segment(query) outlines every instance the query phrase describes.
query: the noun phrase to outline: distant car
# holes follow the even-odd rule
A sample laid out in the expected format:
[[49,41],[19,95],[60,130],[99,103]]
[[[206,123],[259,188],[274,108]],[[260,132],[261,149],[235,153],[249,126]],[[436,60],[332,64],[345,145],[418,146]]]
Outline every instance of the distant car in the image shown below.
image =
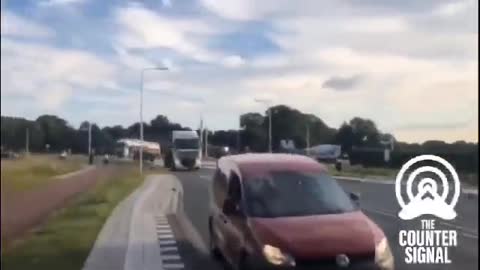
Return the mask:
[[212,183],[213,187],[209,225],[211,254],[217,258],[223,258],[235,269],[359,269],[392,270],[394,260],[387,240],[382,230],[359,209],[359,196],[352,193],[346,193],[336,181],[328,175],[326,167],[312,159],[301,155],[283,154],[243,154],[220,158]]
[[15,153],[11,151],[2,151],[1,154],[1,158],[4,159],[14,159],[18,158],[18,154]]
[[68,154],[67,153],[66,151],[63,151],[59,156],[60,159],[66,159]]
[[109,155],[107,154],[105,154],[103,158],[103,162],[104,164],[108,164],[110,159]]

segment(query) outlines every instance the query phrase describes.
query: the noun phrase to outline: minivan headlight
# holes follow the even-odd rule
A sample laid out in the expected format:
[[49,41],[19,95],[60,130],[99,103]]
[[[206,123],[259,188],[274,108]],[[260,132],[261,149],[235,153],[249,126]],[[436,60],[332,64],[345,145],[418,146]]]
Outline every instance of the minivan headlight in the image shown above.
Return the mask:
[[385,270],[393,270],[394,268],[394,259],[390,248],[387,240],[385,237],[376,245],[375,252],[375,261],[376,265],[380,267],[380,269]]
[[262,252],[264,256],[268,262],[274,265],[282,265],[295,266],[295,261],[292,256],[286,253],[282,252],[279,248],[269,245],[264,245]]

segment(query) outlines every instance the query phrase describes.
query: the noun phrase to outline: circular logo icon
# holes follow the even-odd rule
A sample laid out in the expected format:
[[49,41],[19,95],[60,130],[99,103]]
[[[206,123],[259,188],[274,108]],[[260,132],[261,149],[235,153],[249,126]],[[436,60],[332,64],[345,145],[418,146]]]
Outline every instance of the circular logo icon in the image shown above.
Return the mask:
[[350,260],[347,255],[343,254],[340,254],[336,256],[336,264],[340,267],[348,267],[350,263]]
[[[443,158],[433,155],[423,155],[413,158],[403,165],[396,177],[395,188],[396,197],[399,204],[402,209],[399,213],[399,217],[405,220],[409,220],[425,214],[430,214],[446,220],[454,219],[456,215],[454,208],[458,200],[460,193],[460,183],[458,175],[452,165]],[[447,203],[447,197],[452,189],[449,185],[447,175],[442,171],[447,171],[451,177],[448,179],[453,179],[453,194],[449,203]],[[428,173],[429,177],[422,178],[417,182],[416,189],[416,194],[414,194],[413,187],[414,180],[424,173]],[[412,171],[411,169],[416,163],[428,161],[430,166],[420,166]],[[406,193],[407,201],[402,194],[402,186],[406,186]],[[405,183],[401,183],[406,172],[410,172]],[[441,194],[439,194],[438,184],[440,181],[442,188]],[[430,178],[436,176],[437,180]]]

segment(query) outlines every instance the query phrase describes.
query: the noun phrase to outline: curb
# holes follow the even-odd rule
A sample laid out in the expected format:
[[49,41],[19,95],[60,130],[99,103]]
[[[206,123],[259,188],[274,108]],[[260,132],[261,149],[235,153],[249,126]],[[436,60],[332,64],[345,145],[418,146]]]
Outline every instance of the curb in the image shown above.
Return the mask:
[[[365,183],[384,184],[388,184],[392,185],[395,184],[395,181],[389,180],[378,180],[363,178],[356,177],[340,176],[333,176],[334,179],[350,181],[355,181]],[[466,188],[462,188],[462,193],[470,195],[477,195],[478,197],[478,189]]]

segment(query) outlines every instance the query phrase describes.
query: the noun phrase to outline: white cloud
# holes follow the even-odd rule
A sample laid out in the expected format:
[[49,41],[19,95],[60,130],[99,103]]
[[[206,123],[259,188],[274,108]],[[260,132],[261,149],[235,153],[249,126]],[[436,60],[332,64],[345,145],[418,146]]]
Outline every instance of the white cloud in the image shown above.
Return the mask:
[[[251,111],[264,112],[266,108],[254,102],[255,97],[267,97],[309,113],[314,113],[332,127],[338,127],[342,122],[355,116],[368,117],[376,121],[382,131],[393,132],[398,139],[410,141],[429,139],[442,139],[450,141],[459,139],[478,140],[478,125],[477,60],[478,30],[472,27],[464,14],[478,18],[470,6],[473,1],[446,4],[428,3],[403,6],[402,2],[357,5],[352,1],[328,1],[306,0],[301,4],[287,0],[244,1],[236,0],[228,1],[200,0],[201,4],[209,11],[178,17],[157,12],[139,4],[130,4],[113,10],[114,32],[105,33],[105,39],[110,40],[116,54],[112,56],[104,56],[93,47],[88,51],[58,49],[45,45],[32,44],[6,39],[2,41],[2,97],[30,98],[45,108],[61,108],[69,100],[90,102],[100,104],[85,117],[108,114],[108,123],[130,124],[138,119],[138,89],[141,68],[162,64],[171,70],[167,72],[149,72],[145,77],[145,120],[160,114],[167,114],[172,120],[194,127],[198,125],[199,115],[204,114],[208,126],[215,129],[237,128],[239,114]],[[221,34],[236,30],[263,35],[279,47],[277,51],[264,54],[243,56],[241,52],[231,52],[232,48],[211,49],[213,37],[217,42]],[[361,74],[361,83],[353,83],[347,92],[323,87],[331,78],[354,78]],[[172,10],[171,2],[164,0],[162,4]],[[111,88],[103,96],[98,88]],[[260,24],[245,24],[248,20]],[[252,25],[259,28],[243,28]],[[86,100],[95,95],[95,100]],[[76,35],[71,32],[62,35]]]
[[2,12],[1,35],[10,36],[32,38],[49,38],[54,37],[55,33],[52,29],[30,20],[19,16],[12,13],[8,11]]
[[163,17],[158,14],[139,5],[130,5],[127,7],[118,9],[115,16],[121,30],[117,37],[118,44],[126,48],[156,48],[161,47],[171,49],[183,55],[202,62],[210,62],[215,60],[219,56],[205,48],[205,46],[199,39],[195,39],[193,35],[209,35],[217,32],[218,27],[208,24],[203,21],[194,19],[176,19]]
[[4,38],[2,38],[1,49],[2,60],[1,69],[2,78],[1,82],[2,96],[16,96],[31,97],[38,101],[41,107],[51,109],[59,109],[71,97],[74,92],[97,89],[104,87],[116,87],[115,67],[110,64],[87,52],[75,50],[59,49],[43,45],[23,43]]
[[172,5],[172,1],[170,0],[162,0],[162,4],[167,7],[171,7]]
[[40,0],[39,5],[44,6],[63,6],[75,4],[79,4],[84,2],[87,0],[44,0],[46,1],[41,1]]
[[236,55],[230,55],[232,56],[228,56],[223,59],[223,64],[227,67],[234,68],[239,67],[245,64],[245,60],[240,56]]
[[461,1],[453,2],[442,4],[433,10],[433,14],[443,16],[449,17],[454,16],[465,11],[469,8],[471,8],[474,4],[475,0],[465,0]]
[[364,33],[389,33],[394,34],[398,32],[403,32],[409,29],[408,23],[402,18],[396,17],[381,17],[379,18],[362,18],[350,20],[346,22],[345,27],[345,31]]
[[202,3],[206,8],[222,17],[229,19],[238,20],[245,20],[256,19],[262,15],[259,9],[259,1],[250,0],[240,1],[236,0],[232,1],[212,0],[201,0]]

